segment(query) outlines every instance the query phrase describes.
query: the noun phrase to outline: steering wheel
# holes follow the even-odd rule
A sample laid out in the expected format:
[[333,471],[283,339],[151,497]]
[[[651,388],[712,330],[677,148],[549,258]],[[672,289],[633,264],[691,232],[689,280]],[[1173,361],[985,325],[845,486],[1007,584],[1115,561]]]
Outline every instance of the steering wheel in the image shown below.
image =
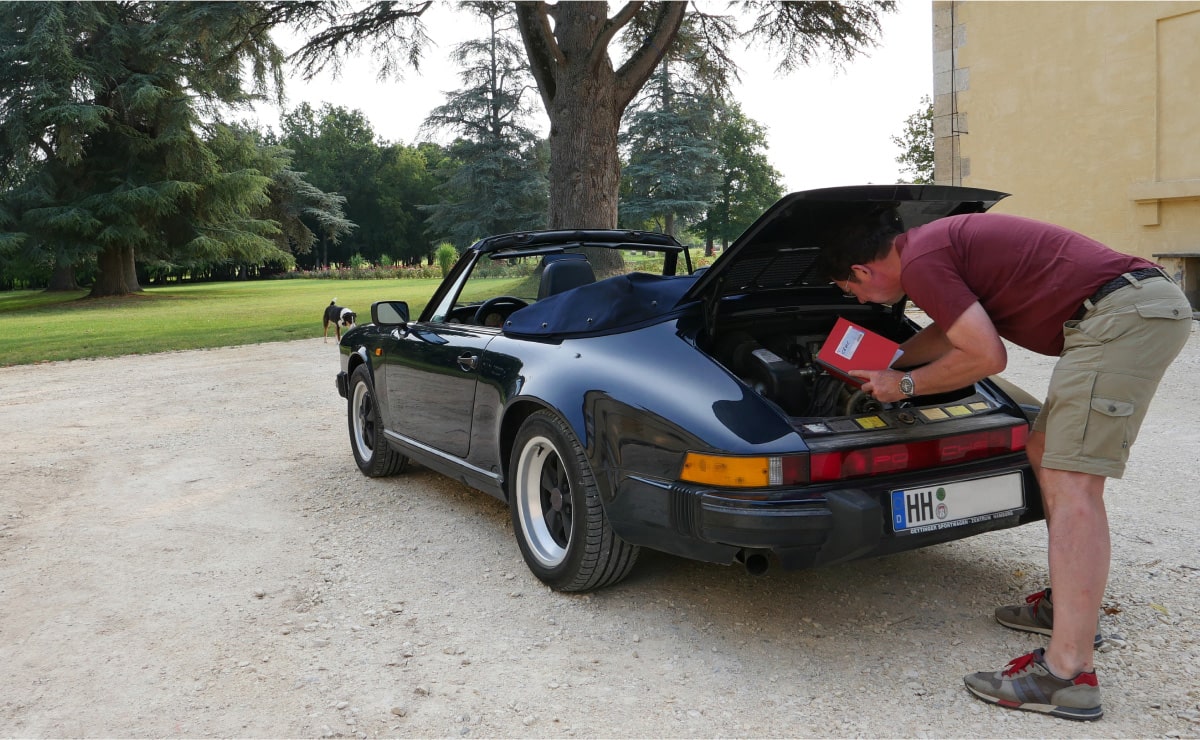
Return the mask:
[[487,300],[479,306],[474,315],[472,322],[476,325],[485,325],[485,318],[493,311],[502,307],[508,309],[509,313],[521,308],[528,306],[527,302],[517,297],[504,295],[491,298]]

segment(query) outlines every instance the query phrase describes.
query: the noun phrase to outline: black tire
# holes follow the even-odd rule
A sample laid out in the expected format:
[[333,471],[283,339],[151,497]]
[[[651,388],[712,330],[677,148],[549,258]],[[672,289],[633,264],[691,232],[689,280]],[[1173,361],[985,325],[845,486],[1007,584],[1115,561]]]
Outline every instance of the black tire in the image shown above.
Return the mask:
[[357,464],[362,473],[370,477],[384,477],[401,473],[407,466],[409,458],[390,447],[384,438],[384,426],[380,406],[368,368],[361,364],[351,373],[347,400],[347,418],[351,447]]
[[528,567],[541,580],[555,590],[567,592],[582,592],[612,585],[622,580],[632,571],[640,549],[623,541],[613,532],[603,508],[595,479],[582,447],[569,427],[552,412],[538,411],[525,420],[517,434],[510,461],[509,505],[517,541]]

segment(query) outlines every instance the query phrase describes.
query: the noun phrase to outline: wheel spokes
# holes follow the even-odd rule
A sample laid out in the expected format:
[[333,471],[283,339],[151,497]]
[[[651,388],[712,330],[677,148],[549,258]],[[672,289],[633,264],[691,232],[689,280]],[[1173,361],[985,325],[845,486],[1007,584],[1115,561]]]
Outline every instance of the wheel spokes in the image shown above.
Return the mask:
[[364,444],[369,448],[374,449],[375,423],[373,398],[367,393],[362,396],[358,413],[361,427],[361,434]]
[[566,549],[569,542],[571,526],[570,487],[566,469],[558,455],[551,452],[543,462],[539,483],[543,520],[550,535],[557,545]]

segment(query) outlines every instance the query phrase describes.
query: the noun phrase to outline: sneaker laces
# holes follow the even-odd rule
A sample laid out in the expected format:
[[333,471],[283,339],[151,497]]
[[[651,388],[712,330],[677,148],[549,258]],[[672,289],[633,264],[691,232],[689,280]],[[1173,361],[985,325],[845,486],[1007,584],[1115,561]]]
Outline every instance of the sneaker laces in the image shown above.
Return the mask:
[[1071,678],[1064,678],[1053,672],[1044,662],[1044,648],[1040,648],[1032,652],[1014,659],[1008,663],[1002,671],[1002,678],[1015,678],[1027,671],[1032,664],[1036,663],[1041,664],[1048,674],[1056,679],[1078,685],[1099,686],[1095,670],[1087,672],[1081,671]]
[[1027,670],[1030,665],[1036,661],[1038,650],[1011,660],[1002,671],[1002,676],[1006,678],[1011,678]]
[[1049,597],[1050,589],[1048,588],[1030,595],[1026,599],[1027,604],[1031,605],[1033,616],[1036,616],[1039,606],[1043,599],[1048,599]]

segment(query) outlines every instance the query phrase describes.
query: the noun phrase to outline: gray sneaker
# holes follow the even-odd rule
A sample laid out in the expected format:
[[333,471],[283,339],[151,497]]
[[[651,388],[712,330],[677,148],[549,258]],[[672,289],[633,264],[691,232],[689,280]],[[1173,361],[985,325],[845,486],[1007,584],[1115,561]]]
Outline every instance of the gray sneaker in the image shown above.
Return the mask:
[[1044,649],[1039,649],[1013,660],[1001,671],[976,673],[965,676],[964,681],[969,691],[982,700],[1002,707],[1038,712],[1066,719],[1084,721],[1099,720],[1103,714],[1096,672],[1081,672],[1068,680],[1052,674],[1044,662]]
[[[999,607],[995,609],[996,622],[1013,629],[1041,634],[1049,636],[1053,631],[1053,606],[1051,600],[1051,589],[1048,588],[1027,597],[1024,604]],[[1103,641],[1103,635],[1097,630],[1094,640],[1094,647],[1098,647]]]

